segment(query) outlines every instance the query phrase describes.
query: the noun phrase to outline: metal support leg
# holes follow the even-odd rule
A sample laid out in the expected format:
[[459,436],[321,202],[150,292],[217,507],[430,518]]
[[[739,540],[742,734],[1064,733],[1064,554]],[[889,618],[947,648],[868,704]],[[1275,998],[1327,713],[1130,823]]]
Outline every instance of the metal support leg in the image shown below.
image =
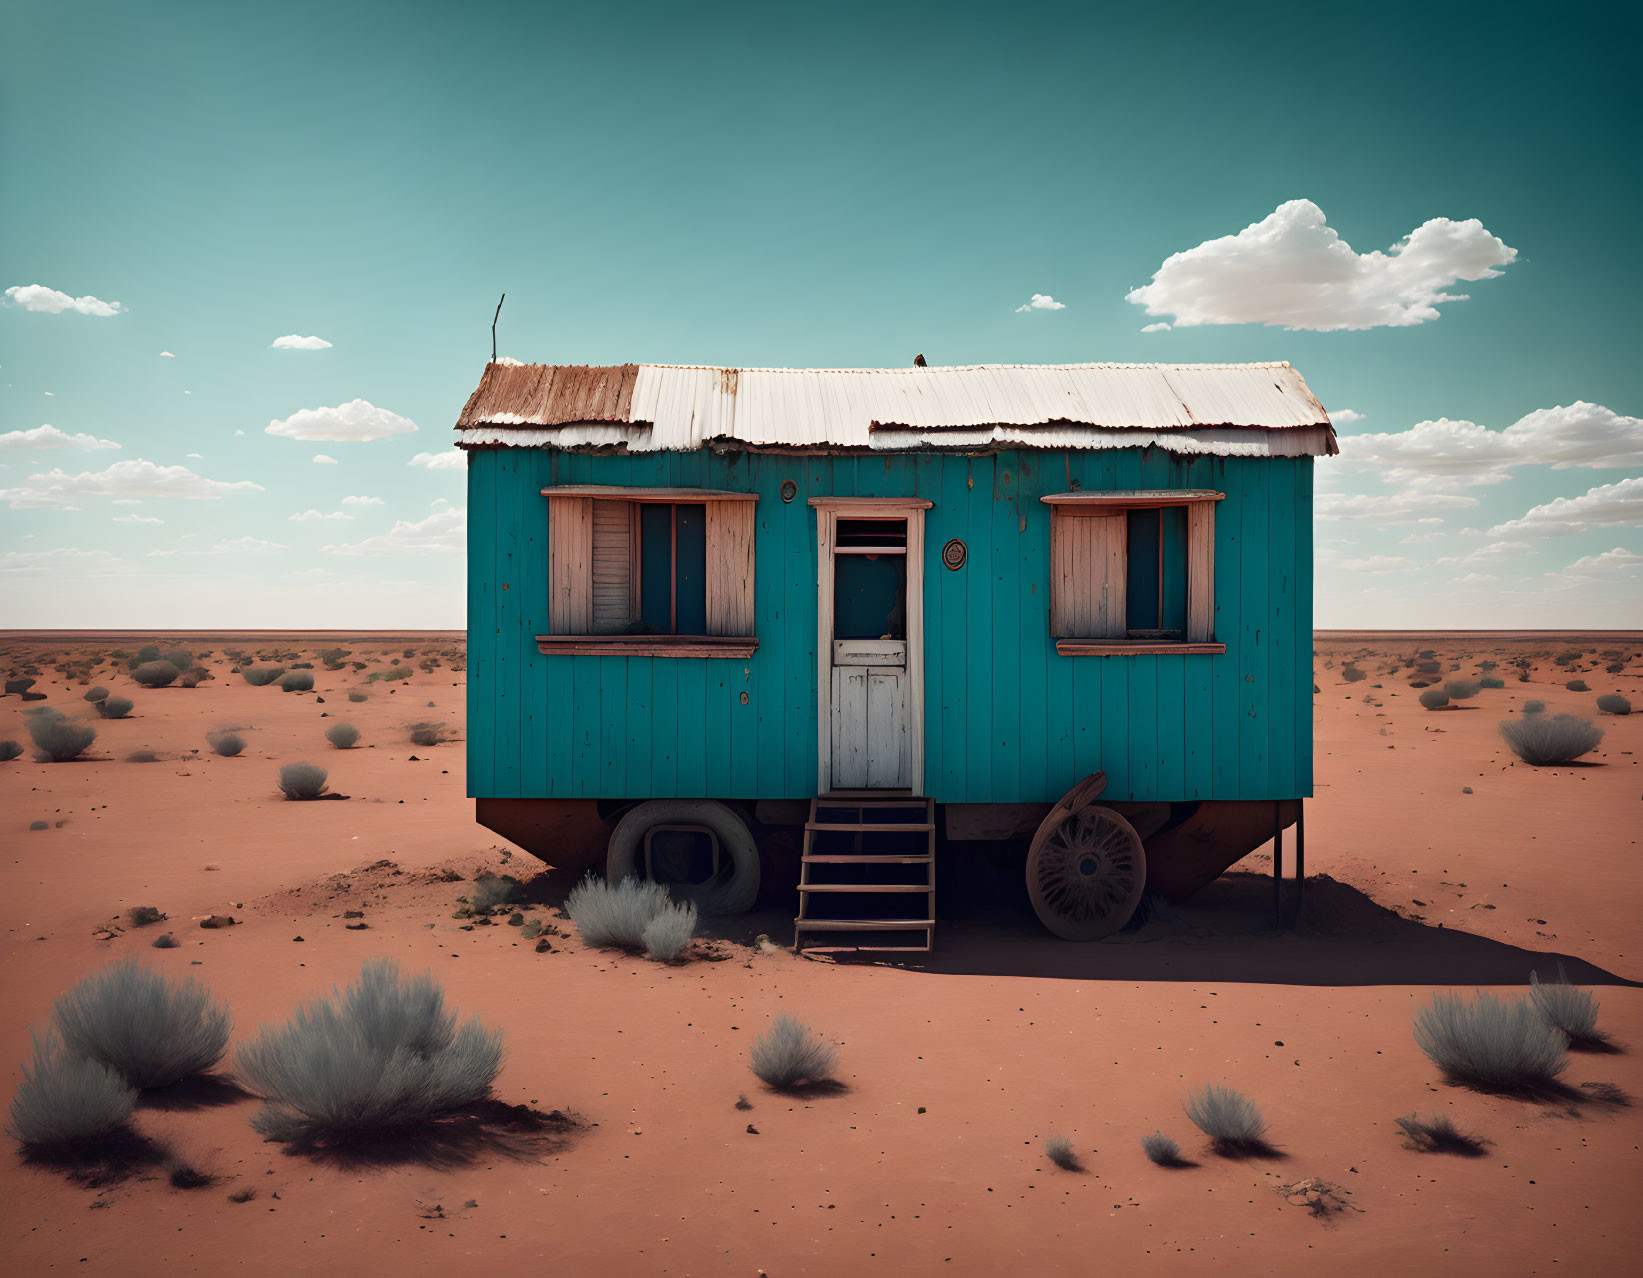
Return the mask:
[[1305,853],[1305,798],[1298,800],[1299,805],[1296,842],[1296,866],[1295,873],[1297,889],[1296,894],[1295,924],[1298,928],[1301,921],[1304,904],[1305,869],[1304,859]]
[[1275,800],[1273,806],[1274,819],[1273,852],[1273,909],[1275,930],[1282,928],[1281,889],[1283,862],[1283,830],[1281,801]]

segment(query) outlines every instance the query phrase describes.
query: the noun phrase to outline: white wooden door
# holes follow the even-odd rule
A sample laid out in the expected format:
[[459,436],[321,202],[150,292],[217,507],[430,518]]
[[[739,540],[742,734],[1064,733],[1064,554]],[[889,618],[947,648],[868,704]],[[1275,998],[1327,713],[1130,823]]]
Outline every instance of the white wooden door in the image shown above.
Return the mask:
[[[903,789],[911,787],[912,765],[909,684],[905,663],[905,641],[876,641],[873,645],[836,641],[831,683],[832,789]],[[900,650],[896,651],[848,652],[851,647]]]
[[[931,503],[923,498],[872,499],[812,497],[809,504],[817,511],[819,785],[822,790],[873,789],[923,791],[923,519]],[[903,626],[890,626],[906,638],[840,639],[835,636],[835,555],[896,553],[885,546],[837,545],[836,537],[839,518],[905,522],[905,556]]]

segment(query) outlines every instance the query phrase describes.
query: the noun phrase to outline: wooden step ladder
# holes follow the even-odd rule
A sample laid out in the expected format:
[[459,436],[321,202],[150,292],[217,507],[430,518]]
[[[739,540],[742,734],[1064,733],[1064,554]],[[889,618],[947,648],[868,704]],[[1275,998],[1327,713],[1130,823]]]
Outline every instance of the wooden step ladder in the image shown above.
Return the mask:
[[[871,791],[836,791],[813,798],[805,829],[794,948],[822,952],[853,950],[928,952],[933,949],[935,889],[935,840],[934,801],[922,796]],[[899,934],[909,937],[922,933],[922,945],[879,942],[876,936]],[[832,905],[818,916],[811,907],[820,901]]]

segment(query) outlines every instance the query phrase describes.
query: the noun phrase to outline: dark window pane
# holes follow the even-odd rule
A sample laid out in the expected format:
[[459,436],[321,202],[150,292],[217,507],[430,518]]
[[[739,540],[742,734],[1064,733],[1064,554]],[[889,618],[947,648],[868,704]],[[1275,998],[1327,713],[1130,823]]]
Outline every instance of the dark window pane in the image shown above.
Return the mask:
[[1187,507],[1177,506],[1161,509],[1161,545],[1163,593],[1160,627],[1166,631],[1185,631],[1187,607]]
[[905,639],[906,555],[870,555],[853,554],[835,556],[835,639]]
[[675,633],[691,635],[706,634],[705,585],[706,533],[705,504],[680,504],[675,506],[677,524],[676,595],[677,607]]
[[1126,586],[1126,627],[1131,631],[1161,629],[1159,603],[1160,510],[1155,509],[1128,511]]
[[876,519],[842,518],[837,521],[835,533],[835,544],[842,547],[861,546],[906,546],[906,519]]
[[641,621],[645,633],[670,633],[672,629],[673,549],[673,506],[665,504],[645,503],[640,505],[641,557]]

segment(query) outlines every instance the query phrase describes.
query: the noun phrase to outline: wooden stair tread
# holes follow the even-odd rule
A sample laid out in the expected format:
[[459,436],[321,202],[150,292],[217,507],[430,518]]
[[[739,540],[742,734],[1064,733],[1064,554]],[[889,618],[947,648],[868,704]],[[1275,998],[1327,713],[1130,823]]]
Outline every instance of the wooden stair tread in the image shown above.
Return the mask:
[[800,860],[805,864],[881,863],[888,864],[927,864],[935,861],[932,854],[873,854],[869,853],[831,854],[806,853]]
[[928,929],[934,926],[934,919],[884,919],[854,920],[797,918],[794,923],[797,930],[861,931],[914,930]]
[[902,945],[882,945],[868,943],[858,944],[814,945],[805,947],[802,954],[853,953],[860,952],[887,953],[905,952],[912,953],[930,953],[934,949],[932,944],[906,946]]
[[907,893],[912,892],[933,893],[935,889],[929,883],[919,884],[830,884],[799,884],[799,892]]
[[814,832],[846,833],[865,832],[894,832],[927,833],[935,829],[932,823],[830,823],[813,821],[806,823],[805,829]]

